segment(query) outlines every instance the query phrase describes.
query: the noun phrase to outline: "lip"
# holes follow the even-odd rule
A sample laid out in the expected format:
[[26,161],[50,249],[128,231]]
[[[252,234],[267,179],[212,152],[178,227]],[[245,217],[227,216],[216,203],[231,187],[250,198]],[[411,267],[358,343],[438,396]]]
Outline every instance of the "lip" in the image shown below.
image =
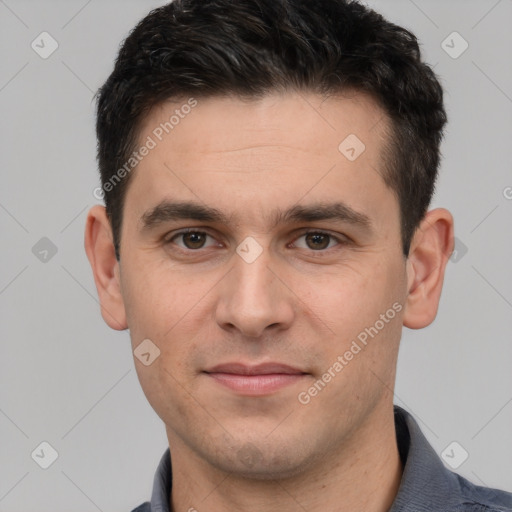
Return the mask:
[[297,368],[292,367],[288,365],[275,362],[264,363],[256,365],[247,365],[240,363],[235,362],[231,363],[228,363],[217,365],[206,371],[206,373],[222,373],[240,375],[258,375],[281,374],[285,374],[289,375],[296,374],[302,374],[306,373]]
[[204,372],[210,377],[220,384],[240,394],[250,396],[260,396],[269,394],[296,383],[305,377],[308,374],[301,370],[281,363],[267,363],[256,365],[246,365],[239,363],[228,363],[215,366]]

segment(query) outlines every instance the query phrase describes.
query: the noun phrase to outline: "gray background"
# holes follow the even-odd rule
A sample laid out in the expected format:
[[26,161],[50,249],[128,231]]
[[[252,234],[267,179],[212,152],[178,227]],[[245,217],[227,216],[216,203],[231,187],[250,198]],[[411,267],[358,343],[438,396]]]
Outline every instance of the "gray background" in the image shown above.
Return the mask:
[[[146,12],[164,2],[152,1],[44,1],[0,0],[1,67],[0,86],[2,186],[0,190],[0,224],[3,248],[0,281],[1,342],[0,405],[0,511],[127,511],[149,498],[154,470],[167,442],[164,427],[146,401],[137,381],[127,332],[113,332],[102,322],[91,271],[83,249],[83,232],[87,209],[97,202],[92,193],[99,183],[96,171],[93,94],[110,73],[119,43]],[[426,60],[434,66],[445,87],[449,124],[443,150],[441,177],[433,206],[446,206],[455,215],[458,255],[449,263],[438,319],[423,331],[404,330],[395,400],[414,414],[431,443],[440,454],[455,440],[458,444],[450,453],[452,460],[460,460],[462,447],[470,455],[457,471],[475,482],[512,491],[512,343],[512,234],[512,156],[512,71],[510,66],[512,42],[512,0],[446,1],[395,0],[369,3],[391,20],[412,30],[420,39]],[[30,455],[45,440],[60,454],[48,469],[41,468]],[[46,30],[60,45],[53,54],[44,60],[30,46]],[[455,59],[443,49],[442,42],[455,30],[470,44],[467,50]],[[461,51],[462,40],[450,36],[445,44],[452,53]],[[54,256],[47,241],[46,236],[58,250]]]

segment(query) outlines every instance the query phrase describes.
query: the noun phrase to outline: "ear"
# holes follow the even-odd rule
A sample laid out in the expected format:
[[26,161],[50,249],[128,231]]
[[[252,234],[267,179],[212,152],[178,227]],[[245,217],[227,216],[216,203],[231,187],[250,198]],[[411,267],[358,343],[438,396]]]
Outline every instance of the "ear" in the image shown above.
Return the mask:
[[91,265],[100,302],[102,318],[112,329],[123,330],[127,328],[126,314],[120,285],[119,264],[115,255],[111,226],[104,207],[97,205],[90,209],[87,217],[84,243],[87,256]]
[[453,223],[453,217],[447,210],[440,208],[428,212],[417,229],[413,238],[407,262],[408,293],[405,303],[405,310],[403,320],[404,325],[412,329],[419,329],[428,326],[436,318],[444,277],[445,269],[454,246]]

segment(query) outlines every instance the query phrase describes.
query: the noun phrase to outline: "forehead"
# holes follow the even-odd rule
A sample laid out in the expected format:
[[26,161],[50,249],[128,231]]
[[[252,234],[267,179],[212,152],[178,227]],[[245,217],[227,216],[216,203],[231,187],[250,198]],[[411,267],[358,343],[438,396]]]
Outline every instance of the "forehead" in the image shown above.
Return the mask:
[[182,199],[192,199],[232,213],[238,208],[254,219],[263,218],[262,213],[272,205],[281,204],[288,207],[306,200],[317,202],[343,200],[347,205],[369,208],[368,215],[379,215],[372,203],[386,194],[395,197],[381,178],[384,167],[383,150],[389,129],[389,119],[375,101],[367,95],[352,92],[327,98],[301,92],[271,94],[257,100],[244,100],[234,97],[186,98],[163,103],[154,108],[141,124],[138,143],[140,148],[150,141],[152,148],[136,167],[128,195],[138,204],[147,209],[169,196]]
[[260,146],[287,145],[296,149],[305,149],[310,153],[315,150],[322,152],[329,148],[338,157],[339,143],[348,135],[355,135],[367,145],[374,145],[387,133],[389,122],[387,115],[373,98],[366,94],[350,90],[333,96],[325,97],[316,94],[296,91],[275,92],[258,99],[244,99],[234,96],[216,96],[205,98],[182,97],[178,100],[164,102],[154,107],[141,123],[139,141],[149,135],[156,139],[157,143],[172,145],[171,137],[175,142],[173,149],[175,153],[186,152],[200,155],[222,151],[249,149],[256,151]]

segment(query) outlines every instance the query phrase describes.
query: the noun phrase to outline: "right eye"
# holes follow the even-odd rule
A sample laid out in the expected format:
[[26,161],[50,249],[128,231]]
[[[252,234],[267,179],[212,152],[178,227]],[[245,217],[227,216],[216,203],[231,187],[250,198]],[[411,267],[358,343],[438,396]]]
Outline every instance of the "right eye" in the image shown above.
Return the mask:
[[[205,245],[207,238],[213,238],[207,232],[192,229],[188,229],[177,233],[172,236],[171,238],[167,239],[166,244],[176,244],[180,249],[193,251],[205,248],[210,246]],[[177,240],[181,241],[181,244],[175,241]]]

